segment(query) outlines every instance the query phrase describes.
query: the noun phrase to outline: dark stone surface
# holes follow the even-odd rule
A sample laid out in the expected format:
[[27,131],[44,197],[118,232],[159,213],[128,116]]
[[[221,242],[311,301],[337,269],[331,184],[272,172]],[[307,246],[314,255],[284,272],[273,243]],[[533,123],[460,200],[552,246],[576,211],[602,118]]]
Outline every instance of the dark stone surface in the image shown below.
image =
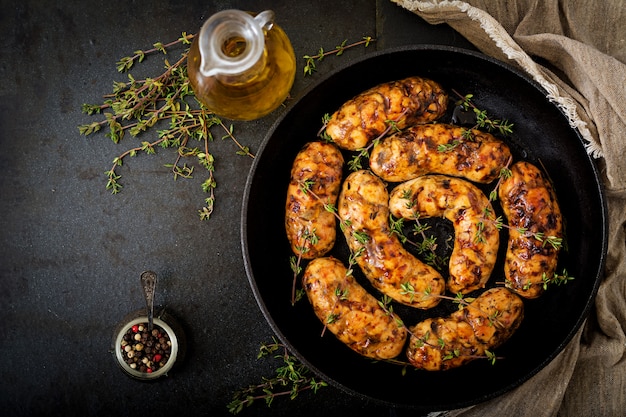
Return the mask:
[[[119,171],[125,189],[115,196],[105,189],[105,171],[111,168],[113,158],[141,140],[153,140],[155,132],[115,144],[101,133],[81,137],[76,126],[100,119],[81,114],[82,103],[100,103],[114,81],[127,79],[116,71],[114,62],[136,50],[150,48],[154,42],[175,40],[184,31],[195,34],[205,19],[215,12],[229,7],[257,11],[270,8],[276,12],[278,22],[291,38],[299,65],[292,95],[296,96],[325,73],[348,63],[350,59],[378,50],[406,44],[431,43],[469,45],[447,26],[432,27],[405,10],[385,0],[292,2],[286,1],[67,1],[3,0],[0,15],[0,215],[0,409],[9,416],[136,415],[226,415],[233,392],[273,374],[278,362],[255,359],[261,343],[271,341],[272,332],[260,311],[248,283],[242,261],[239,224],[243,189],[252,160],[236,155],[233,143],[217,139],[211,146],[216,159],[216,207],[211,220],[200,223],[197,213],[203,202],[201,169],[195,179],[174,181],[163,164],[174,162],[175,150],[159,150],[157,155],[130,158]],[[185,362],[167,378],[151,384],[128,379],[118,368],[109,349],[115,326],[126,314],[143,306],[139,275],[148,268],[160,275],[156,301],[178,318],[187,332],[188,348]],[[241,415],[368,415],[401,415],[405,412],[370,404],[329,387],[314,394],[304,393],[294,401],[279,397],[269,409],[259,402]],[[353,41],[372,35],[379,40],[368,48],[356,48],[320,63],[316,75],[304,77],[302,55],[315,53],[321,47],[329,50],[345,39]],[[236,137],[254,153],[283,108],[260,120],[235,124]],[[164,58],[155,54],[131,71],[136,78],[160,74]],[[181,52],[175,49],[167,56],[173,61]]]

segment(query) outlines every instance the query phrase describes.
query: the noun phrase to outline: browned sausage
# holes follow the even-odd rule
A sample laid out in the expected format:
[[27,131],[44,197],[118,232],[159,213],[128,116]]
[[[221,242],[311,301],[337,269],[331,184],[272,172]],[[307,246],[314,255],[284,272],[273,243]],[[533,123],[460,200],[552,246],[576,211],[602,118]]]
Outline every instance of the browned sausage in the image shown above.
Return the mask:
[[474,182],[489,183],[498,177],[502,168],[506,166],[511,155],[509,147],[505,143],[488,133],[477,130],[444,124],[428,124],[413,126],[383,139],[373,148],[370,157],[370,168],[385,181],[400,182],[412,179],[422,175],[434,173],[462,177]]
[[325,209],[324,205],[336,203],[341,184],[343,164],[344,160],[341,153],[335,145],[322,142],[310,142],[303,147],[294,160],[291,172],[291,179],[287,190],[285,224],[288,239],[294,253],[306,259],[311,259],[322,256],[328,252],[334,245],[336,237],[336,219],[334,215]]
[[416,77],[410,77],[401,80],[383,83],[365,91],[343,104],[331,117],[326,126],[326,132],[339,147],[349,150],[356,150],[365,147],[388,129],[390,122],[394,122],[396,127],[400,129],[416,123],[427,123],[438,119],[446,112],[448,98],[447,94],[438,83],[424,78]]
[[367,278],[378,290],[400,303],[419,308],[431,308],[441,300],[437,296],[445,292],[445,282],[439,273],[433,268],[423,263],[405,250],[396,235],[391,233],[389,222],[388,193],[384,183],[376,176],[368,171],[363,170],[354,172],[347,177],[343,184],[338,203],[338,213],[344,225],[343,229],[348,245],[353,253],[358,254],[356,261]]
[[411,335],[406,354],[410,363],[417,368],[430,371],[446,370],[460,366],[485,355],[487,350],[496,348],[509,339],[519,326],[523,319],[524,307],[522,300],[506,288],[500,287],[488,290],[476,298],[473,302],[446,318],[429,318],[417,324],[410,329]]
[[467,293],[484,287],[494,268],[499,246],[499,232],[494,222],[485,215],[486,211],[493,213],[492,205],[482,191],[469,182],[462,179],[440,175],[426,175],[395,186],[390,195],[389,206],[392,216],[412,220],[428,217],[444,217],[452,222],[454,229],[454,247],[450,256],[449,269],[448,290],[454,293]]
[[342,342],[355,351],[364,356],[376,359],[388,359],[396,357],[402,352],[407,336],[407,332],[398,316],[383,309],[375,298],[356,282],[353,276],[347,273],[347,268],[338,260],[334,258],[325,257],[315,259],[308,264],[303,277],[303,286],[317,316],[332,333]]
[[560,245],[555,247],[548,243],[547,238],[562,239],[562,215],[552,186],[537,167],[528,162],[520,161],[511,166],[511,176],[503,181],[499,188],[499,196],[503,211],[509,223],[509,236],[505,262],[505,285],[522,296],[528,298],[536,298],[544,292],[544,279],[552,277],[556,270]]

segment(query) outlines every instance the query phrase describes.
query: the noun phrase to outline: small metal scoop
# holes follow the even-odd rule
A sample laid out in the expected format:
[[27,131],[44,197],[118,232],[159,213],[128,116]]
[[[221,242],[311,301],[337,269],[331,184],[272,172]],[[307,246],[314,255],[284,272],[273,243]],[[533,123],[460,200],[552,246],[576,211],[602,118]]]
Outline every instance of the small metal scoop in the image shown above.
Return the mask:
[[153,324],[154,298],[157,279],[156,273],[152,271],[146,271],[142,273],[140,278],[145,299],[148,313],[148,330],[152,332]]

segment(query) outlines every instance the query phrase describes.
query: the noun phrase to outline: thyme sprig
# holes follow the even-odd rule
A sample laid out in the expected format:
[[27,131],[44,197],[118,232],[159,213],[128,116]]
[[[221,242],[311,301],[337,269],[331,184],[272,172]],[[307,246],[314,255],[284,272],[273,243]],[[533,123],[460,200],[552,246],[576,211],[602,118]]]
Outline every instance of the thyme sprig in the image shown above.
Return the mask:
[[473,142],[475,139],[472,130],[477,129],[483,129],[489,132],[497,131],[504,136],[512,135],[514,124],[505,119],[498,119],[490,117],[486,110],[477,108],[472,101],[473,94],[462,95],[452,88],[453,93],[459,97],[458,101],[454,104],[465,111],[473,111],[475,119],[475,124],[470,128],[464,128],[460,139],[456,139],[449,143],[438,145],[437,150],[440,152],[449,152],[453,150],[464,142]]
[[[340,302],[346,301],[349,292],[347,288],[342,289],[339,285],[334,291],[335,301],[331,310],[332,312]],[[323,337],[327,328],[329,324],[333,324],[340,318],[340,314],[334,313],[329,313],[326,318],[324,324],[322,331],[320,336]],[[346,275],[350,274],[347,271]]]
[[377,40],[369,36],[365,36],[359,41],[348,44],[347,38],[333,49],[329,51],[325,51],[321,46],[316,55],[304,55],[305,65],[303,70],[305,76],[313,74],[317,69],[316,63],[321,62],[326,57],[332,55],[339,56],[343,54],[346,49],[352,48],[361,45],[368,47],[370,43]]
[[564,268],[560,274],[555,272],[552,276],[549,276],[544,272],[542,276],[542,286],[545,291],[550,285],[554,285],[558,286],[566,284],[570,281],[575,279],[574,277],[569,275],[568,271]]
[[411,220],[415,220],[411,232],[415,236],[421,236],[421,241],[416,241],[409,239],[404,231],[404,225],[405,219],[401,218],[397,219],[390,215],[390,229],[391,233],[396,234],[402,243],[410,245],[416,249],[418,254],[423,256],[424,261],[429,265],[441,272],[444,270],[449,260],[448,256],[439,256],[436,252],[438,245],[435,235],[426,236],[426,231],[430,229],[429,225],[421,223],[419,213],[417,213]]
[[262,344],[256,359],[260,359],[269,356],[282,361],[282,365],[277,368],[274,375],[268,379],[264,377],[261,383],[256,385],[251,385],[235,392],[231,401],[227,406],[229,412],[236,415],[257,401],[263,400],[269,408],[275,399],[282,396],[287,396],[293,401],[301,392],[309,390],[315,393],[321,388],[329,385],[322,380],[315,379],[308,368],[304,365],[294,356],[290,354],[286,346],[277,342],[274,337],[272,342]]
[[391,120],[385,120],[386,126],[385,130],[377,137],[367,146],[362,148],[356,149],[356,153],[348,163],[348,166],[351,171],[356,171],[362,169],[362,165],[361,161],[364,157],[369,159],[371,149],[379,144],[380,141],[388,134],[392,131],[396,132],[400,131],[398,124],[402,117],[407,113],[408,109],[404,109],[395,119]]
[[509,157],[504,167],[502,167],[500,171],[498,176],[498,180],[494,188],[490,193],[488,197],[490,202],[495,202],[498,198],[498,191],[503,181],[510,178],[512,176],[512,172],[509,167],[512,162],[512,156]]
[[165,54],[167,54],[167,49],[177,44],[190,45],[192,39],[197,35],[183,32],[180,38],[174,41],[164,44],[161,42],[157,42],[153,44],[153,48],[145,50],[138,50],[134,51],[134,55],[121,58],[116,65],[118,72],[124,72],[130,70],[137,62],[141,63],[147,55],[158,52]]
[[462,95],[456,90],[452,89],[453,93],[459,97],[459,99],[455,104],[461,107],[464,111],[468,111],[471,109],[474,113],[476,117],[476,121],[473,128],[483,128],[490,132],[497,131],[503,136],[507,136],[513,133],[513,128],[514,124],[505,119],[497,119],[489,116],[486,110],[482,110],[476,107],[472,101],[473,97],[473,94]]
[[[181,53],[180,59],[171,65],[167,59],[164,60],[164,71],[155,78],[135,79],[131,73],[127,74],[128,82],[113,82],[112,93],[104,95],[102,104],[83,104],[82,109],[85,114],[90,115],[100,114],[104,116],[101,120],[78,126],[79,133],[86,136],[97,132],[104,128],[108,128],[106,135],[115,143],[119,143],[127,133],[134,138],[152,129],[156,129],[164,123],[168,123],[167,127],[157,130],[157,139],[150,141],[142,141],[139,146],[133,146],[113,159],[113,167],[105,173],[107,179],[106,188],[116,195],[122,190],[121,177],[118,171],[127,157],[133,157],[141,153],[152,155],[159,148],[177,148],[177,155],[174,162],[164,165],[171,169],[174,179],[193,177],[194,167],[185,163],[179,164],[183,158],[191,158],[208,171],[208,176],[201,184],[202,191],[209,195],[204,199],[204,205],[198,212],[201,220],[209,219],[214,209],[216,181],[214,176],[215,168],[215,161],[208,144],[214,140],[214,134],[221,131],[222,139],[231,139],[237,148],[236,154],[255,158],[248,147],[243,145],[235,138],[233,125],[228,126],[219,118],[196,100],[187,76],[186,64],[189,48]],[[179,39],[165,44],[160,42],[155,43],[151,49],[135,51],[133,55],[122,58],[117,62],[117,71],[127,73],[136,63],[143,62],[147,55],[156,53],[167,54],[168,49],[176,45],[189,45],[194,36],[183,33]],[[201,146],[193,146],[189,143],[193,140],[201,142]]]
[[297,256],[290,257],[290,264],[293,275],[291,299],[291,304],[293,305],[302,298],[304,294],[303,291],[297,291],[297,277],[302,271],[302,267],[301,265],[303,257],[310,249],[310,245],[315,245],[319,240],[315,229],[312,230],[304,229],[300,237],[303,243],[296,246]]

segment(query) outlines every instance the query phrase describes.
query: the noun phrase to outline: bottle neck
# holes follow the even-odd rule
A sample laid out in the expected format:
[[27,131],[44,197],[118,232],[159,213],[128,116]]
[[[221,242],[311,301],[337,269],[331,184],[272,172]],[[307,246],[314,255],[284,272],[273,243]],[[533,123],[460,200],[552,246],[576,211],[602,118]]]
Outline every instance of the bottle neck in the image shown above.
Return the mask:
[[255,17],[247,13],[237,10],[225,10],[214,15],[206,22],[201,29],[198,40],[201,59],[200,68],[201,74],[206,77],[218,76],[229,77],[245,77],[247,72],[258,72],[263,66],[265,51],[265,30],[269,30],[273,24],[273,12],[267,11],[261,13]]

